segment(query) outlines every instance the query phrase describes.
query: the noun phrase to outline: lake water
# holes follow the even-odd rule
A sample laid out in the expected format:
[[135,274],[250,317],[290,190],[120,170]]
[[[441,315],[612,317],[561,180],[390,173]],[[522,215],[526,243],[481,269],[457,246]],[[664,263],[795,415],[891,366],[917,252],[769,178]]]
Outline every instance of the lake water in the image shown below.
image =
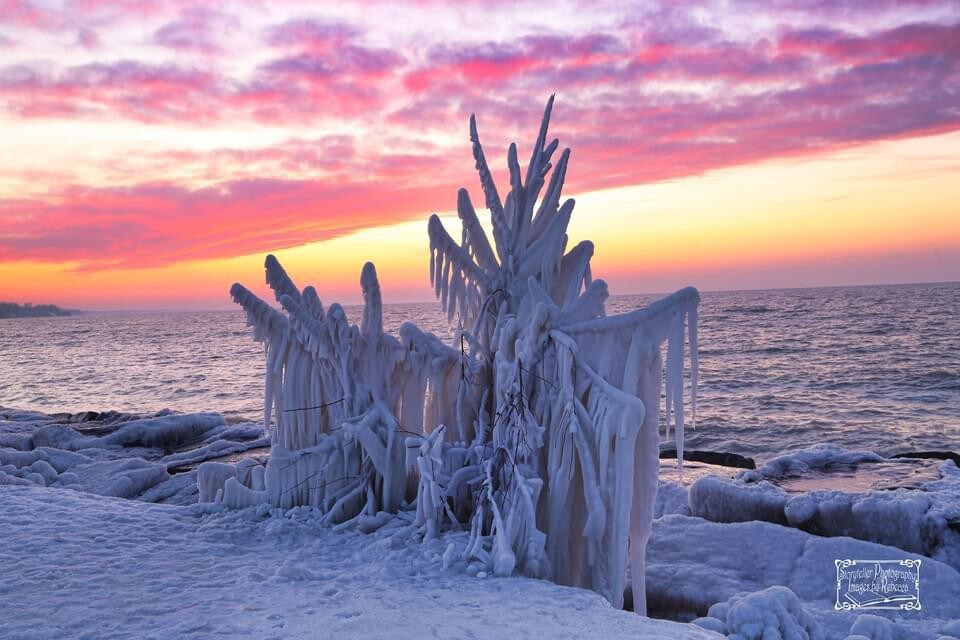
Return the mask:
[[[918,285],[703,293],[700,332],[701,387],[697,429],[686,438],[689,448],[729,451],[763,459],[788,449],[826,441],[887,454],[920,450],[960,450],[960,284]],[[219,411],[231,418],[257,419],[262,408],[263,348],[252,341],[240,309],[233,311],[168,313],[95,314],[70,317],[0,320],[0,406],[56,412],[111,409],[146,414],[166,408],[182,411]],[[386,305],[384,326],[391,331],[407,320],[443,336],[448,334],[437,304]],[[658,296],[613,296],[608,303],[608,314],[638,308]],[[357,319],[359,308],[346,308],[352,319]]]

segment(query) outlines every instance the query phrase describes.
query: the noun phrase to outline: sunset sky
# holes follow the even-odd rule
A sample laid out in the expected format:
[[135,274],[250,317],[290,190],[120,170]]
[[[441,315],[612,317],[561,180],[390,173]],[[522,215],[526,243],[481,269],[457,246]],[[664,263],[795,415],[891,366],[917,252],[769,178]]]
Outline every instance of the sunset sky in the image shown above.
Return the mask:
[[691,284],[704,290],[960,280],[960,2],[945,1],[709,0],[668,3],[525,2],[305,3],[260,0],[206,3],[0,0],[0,299],[90,309],[227,308],[229,284],[240,280],[260,292],[264,254],[275,253],[301,285],[313,283],[324,301],[358,302],[362,262],[376,262],[387,302],[429,300],[426,221],[430,212],[452,217],[460,185],[482,202],[468,140],[468,117],[475,111],[488,159],[503,183],[507,143],[516,140],[527,158],[547,96],[556,93],[552,133],[573,150],[565,193],[577,198],[570,244],[588,237],[598,246],[592,269],[615,293],[660,292]]

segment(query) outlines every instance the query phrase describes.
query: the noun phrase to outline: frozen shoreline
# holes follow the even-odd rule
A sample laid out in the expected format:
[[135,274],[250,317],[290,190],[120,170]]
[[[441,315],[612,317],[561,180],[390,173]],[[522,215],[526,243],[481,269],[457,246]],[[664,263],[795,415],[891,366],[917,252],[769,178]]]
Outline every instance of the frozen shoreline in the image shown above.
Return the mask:
[[[471,577],[455,560],[444,570],[446,548],[464,534],[452,534],[421,544],[390,537],[401,521],[368,535],[319,526],[320,514],[309,509],[282,510],[259,507],[235,511],[197,502],[196,473],[190,466],[205,460],[229,460],[263,451],[262,427],[250,424],[227,424],[216,414],[137,416],[109,413],[80,416],[56,416],[0,409],[0,486],[0,496],[6,508],[0,514],[0,552],[8,576],[0,590],[0,608],[24,613],[0,621],[0,637],[211,637],[227,633],[261,637],[393,637],[405,635],[500,637],[506,631],[517,637],[625,637],[716,638],[696,625],[653,621],[613,609],[597,594],[519,577],[500,579]],[[960,513],[960,477],[953,462],[892,462],[869,453],[827,448],[803,450],[748,471],[690,461],[683,485],[670,481],[674,461],[663,460],[649,560],[648,596],[657,614],[682,621],[709,614],[697,624],[729,634],[741,631],[748,612],[782,607],[781,615],[812,638],[845,638],[852,628],[878,640],[928,640],[960,632],[947,621],[960,618],[960,573],[894,538],[885,545],[849,538],[842,529],[829,537],[802,530],[805,525],[762,515],[764,503],[806,499],[822,510],[839,501],[869,505],[883,498],[882,509],[907,509],[920,498],[940,501],[926,510],[943,520],[946,545],[954,512]],[[832,557],[923,558],[923,614],[897,614],[897,624],[832,611]],[[841,492],[788,493],[775,487],[759,490],[743,479],[767,481],[816,473],[819,483],[834,470],[856,474],[857,464],[937,470],[941,477],[892,492],[865,493],[869,500],[850,500]],[[941,545],[932,556],[951,562],[955,556]],[[111,606],[91,605],[90,589]],[[181,503],[154,506],[146,501]]]

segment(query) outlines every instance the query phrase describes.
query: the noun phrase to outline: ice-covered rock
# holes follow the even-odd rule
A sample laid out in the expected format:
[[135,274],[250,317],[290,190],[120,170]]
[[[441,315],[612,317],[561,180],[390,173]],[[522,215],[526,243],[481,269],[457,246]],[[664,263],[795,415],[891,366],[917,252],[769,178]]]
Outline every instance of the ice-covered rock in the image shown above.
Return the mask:
[[768,478],[792,475],[802,475],[812,470],[821,470],[839,466],[853,466],[865,463],[885,461],[887,459],[874,452],[861,450],[852,450],[830,443],[821,443],[808,448],[790,452],[771,459],[761,466],[757,471],[761,475]]
[[10,449],[0,448],[0,465],[10,465],[16,468],[26,467],[31,465],[38,460],[48,460],[47,454],[42,451],[23,451]]
[[689,493],[687,488],[677,483],[664,481],[659,481],[654,512],[654,518],[659,518],[665,515],[677,514],[678,515],[690,515],[689,500]]
[[262,437],[252,440],[238,441],[223,439],[217,439],[198,448],[171,454],[162,458],[161,462],[169,469],[191,465],[196,465],[203,462],[220,458],[233,454],[240,453],[256,449],[267,449],[270,445],[270,438]]
[[30,470],[42,476],[46,485],[48,485],[57,480],[58,474],[56,470],[50,463],[45,460],[38,460],[30,465]]
[[[0,445],[0,484],[39,485],[156,502],[187,504],[197,502],[196,472],[183,473],[187,467],[209,460],[239,455],[251,450],[270,446],[261,425],[247,423],[227,425],[220,414],[208,413],[178,415],[166,410],[147,418],[114,412],[95,412],[49,415],[26,412],[4,412],[0,421],[0,435],[16,435],[18,448]],[[262,482],[262,468],[255,475]],[[181,477],[170,477],[167,470]]]
[[34,483],[27,479],[0,469],[0,485],[17,485],[32,486]]
[[202,439],[212,430],[226,426],[223,416],[218,413],[197,413],[181,415],[170,415],[127,422],[114,432],[104,437],[103,442],[111,445],[152,447],[168,449]]
[[43,446],[76,451],[84,449],[108,447],[136,447],[169,449],[202,439],[215,429],[225,429],[226,425],[222,415],[215,413],[200,413],[196,414],[170,415],[127,421],[107,435],[93,436],[83,434],[66,425],[56,424],[42,427],[33,434],[34,445],[39,447]]
[[946,636],[950,636],[956,638],[960,638],[960,616],[958,618],[946,624],[940,629],[940,633]]
[[138,496],[137,500],[144,502],[181,505],[190,505],[198,502],[198,494],[197,471],[192,471],[171,476],[167,480],[157,483]]
[[33,438],[32,434],[8,433],[0,432],[0,448],[6,448],[26,451],[34,448]]
[[789,497],[785,491],[766,481],[748,482],[714,476],[705,476],[695,481],[689,491],[689,502],[690,514],[717,522],[741,522],[759,520],[783,524],[788,524],[784,511]]
[[728,601],[739,594],[757,592],[776,586],[788,587],[820,626],[827,638],[845,638],[858,615],[835,610],[837,591],[835,559],[901,560],[922,558],[921,587],[922,617],[910,612],[876,611],[877,615],[892,621],[905,638],[933,638],[948,621],[960,618],[960,573],[946,564],[892,547],[846,537],[821,537],[796,529],[765,522],[715,523],[700,518],[671,515],[654,521],[653,533],[648,546],[647,593],[651,613],[675,619],[689,619],[707,615],[712,605]]
[[139,458],[91,462],[70,467],[70,471],[76,475],[85,491],[104,496],[130,498],[138,496],[157,484],[169,479],[165,466],[148,462]]
[[922,484],[918,489],[902,489],[861,493],[841,491],[815,491],[793,495],[774,484],[779,478],[835,465],[866,464],[886,460],[868,452],[847,451],[837,447],[821,446],[778,457],[758,470],[741,473],[736,479],[707,476],[697,480],[690,489],[690,514],[718,522],[735,522],[759,520],[787,525],[825,536],[848,536],[892,546],[938,559],[960,569],[960,473],[952,459],[940,464],[939,480]]

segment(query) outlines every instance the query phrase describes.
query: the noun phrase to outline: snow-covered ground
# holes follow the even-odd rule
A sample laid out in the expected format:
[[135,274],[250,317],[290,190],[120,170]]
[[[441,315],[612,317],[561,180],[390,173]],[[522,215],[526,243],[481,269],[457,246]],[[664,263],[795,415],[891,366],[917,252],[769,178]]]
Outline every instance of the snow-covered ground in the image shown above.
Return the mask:
[[253,509],[231,511],[205,506],[184,507],[157,505],[72,491],[24,486],[0,486],[0,567],[0,638],[142,638],[364,638],[668,638],[701,640],[718,637],[695,626],[654,620],[615,610],[598,594],[524,578],[471,577],[454,568],[442,569],[443,541],[394,548],[389,535],[336,532],[317,524],[318,514],[301,508],[286,515]]

